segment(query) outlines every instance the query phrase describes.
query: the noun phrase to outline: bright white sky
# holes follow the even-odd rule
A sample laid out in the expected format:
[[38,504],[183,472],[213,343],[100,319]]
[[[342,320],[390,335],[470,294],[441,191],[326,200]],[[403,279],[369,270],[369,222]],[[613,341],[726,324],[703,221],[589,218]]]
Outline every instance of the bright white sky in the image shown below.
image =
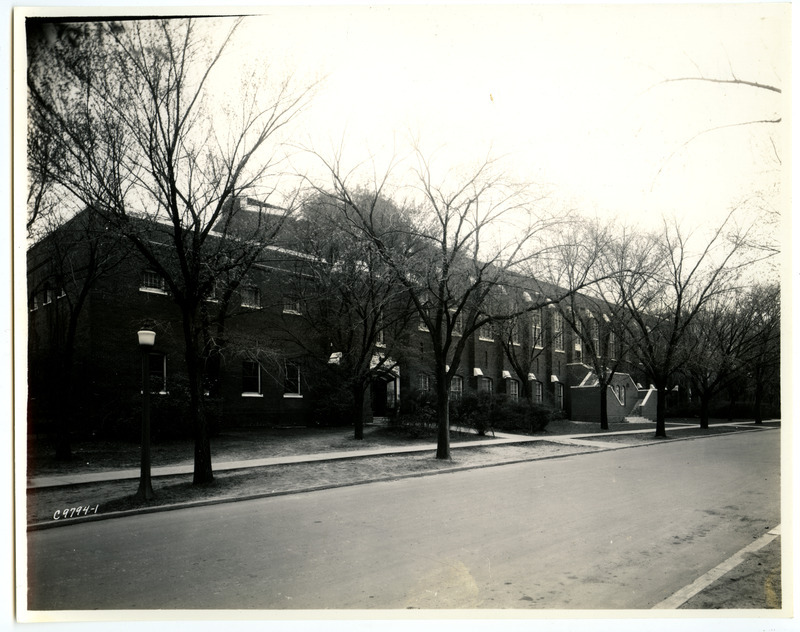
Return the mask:
[[[277,74],[293,68],[300,82],[325,77],[310,107],[299,120],[294,136],[326,156],[342,141],[352,164],[368,155],[405,147],[410,133],[418,136],[429,151],[443,146],[439,165],[451,167],[481,159],[491,147],[517,179],[555,186],[559,196],[590,211],[653,219],[665,211],[693,221],[721,214],[754,192],[773,192],[790,155],[787,123],[750,125],[696,135],[713,127],[762,119],[788,118],[789,5],[726,5],[668,6],[461,6],[269,8],[269,14],[248,18],[238,33],[226,75],[268,62]],[[693,76],[727,79],[737,77],[783,88],[783,94],[745,87],[695,82],[660,84],[663,79]]]

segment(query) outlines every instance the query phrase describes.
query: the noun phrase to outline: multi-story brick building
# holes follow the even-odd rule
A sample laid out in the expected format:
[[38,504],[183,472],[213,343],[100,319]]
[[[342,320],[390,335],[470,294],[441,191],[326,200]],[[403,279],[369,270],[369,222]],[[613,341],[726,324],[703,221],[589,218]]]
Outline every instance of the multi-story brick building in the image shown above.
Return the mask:
[[[145,326],[156,331],[156,341],[147,358],[154,394],[154,423],[165,432],[178,421],[178,403],[186,389],[180,314],[161,277],[132,249],[88,287],[76,323],[69,395],[65,397],[53,384],[60,379],[58,353],[64,341],[63,329],[82,285],[78,277],[67,279],[57,269],[46,239],[31,248],[28,257],[29,311],[29,387],[32,424],[46,421],[57,407],[68,405],[73,409],[76,427],[96,432],[136,423],[140,384],[140,354],[136,332]],[[210,355],[206,368],[206,394],[214,419],[226,425],[301,425],[327,422],[330,370],[338,352],[322,331],[310,325],[304,297],[297,294],[294,279],[303,274],[309,258],[285,243],[268,247],[269,258],[254,266],[229,303],[222,328],[217,324],[210,334],[219,352]],[[591,368],[582,362],[580,340],[554,306],[528,311],[504,329],[487,325],[471,335],[450,388],[454,399],[468,391],[502,394],[510,398],[528,397],[534,402],[560,410],[573,419],[598,420],[599,395]],[[367,402],[372,415],[383,416],[396,412],[404,398],[434,389],[430,340],[422,325],[408,327],[395,357],[373,379]],[[625,373],[619,373],[612,384],[608,407],[610,420],[641,412],[640,403],[648,395]],[[209,296],[206,309],[215,310],[216,296]],[[387,350],[377,341],[376,358]]]

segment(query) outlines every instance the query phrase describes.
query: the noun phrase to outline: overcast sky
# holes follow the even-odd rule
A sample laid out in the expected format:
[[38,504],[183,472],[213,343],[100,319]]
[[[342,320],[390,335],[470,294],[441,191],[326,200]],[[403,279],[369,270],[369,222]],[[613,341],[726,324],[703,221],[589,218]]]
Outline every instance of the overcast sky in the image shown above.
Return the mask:
[[[475,161],[491,149],[518,179],[552,185],[565,200],[576,201],[586,210],[646,217],[672,212],[691,221],[720,214],[754,193],[774,200],[782,163],[788,162],[787,123],[737,124],[788,117],[789,5],[721,5],[515,6],[463,6],[271,8],[267,14],[245,20],[229,59],[231,74],[268,61],[276,72],[291,69],[302,82],[324,77],[309,109],[302,116],[296,138],[325,154],[342,140],[352,161],[404,144],[410,133],[418,136],[427,150],[443,147],[441,165]],[[784,89],[782,94],[758,88],[696,82],[662,83],[666,79],[700,77],[754,81]]]

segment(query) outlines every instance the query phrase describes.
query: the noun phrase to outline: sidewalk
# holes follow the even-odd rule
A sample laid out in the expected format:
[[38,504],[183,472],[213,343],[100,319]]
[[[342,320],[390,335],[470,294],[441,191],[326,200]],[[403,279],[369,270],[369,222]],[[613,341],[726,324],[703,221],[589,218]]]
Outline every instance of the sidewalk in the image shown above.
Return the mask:
[[[308,454],[224,462],[214,464],[214,471],[224,471],[278,465],[342,460],[366,457],[425,452],[435,449],[435,444],[419,446],[383,448],[371,450],[359,450]],[[544,442],[604,449],[620,449],[628,446],[619,443],[603,442],[602,437],[639,434],[651,434],[654,429],[638,429],[634,430],[608,432],[601,435],[594,433],[586,433],[566,435],[538,436],[517,435],[494,431],[492,437],[484,440],[452,443],[451,449],[539,442]],[[134,479],[140,477],[140,470],[136,468],[83,474],[71,474],[30,477],[27,482],[27,489],[35,489]],[[152,477],[192,474],[194,466],[190,463],[176,465],[155,467],[151,471]],[[680,430],[696,428],[697,425],[667,424],[671,432],[680,432]],[[733,422],[717,426],[742,426],[742,422]]]

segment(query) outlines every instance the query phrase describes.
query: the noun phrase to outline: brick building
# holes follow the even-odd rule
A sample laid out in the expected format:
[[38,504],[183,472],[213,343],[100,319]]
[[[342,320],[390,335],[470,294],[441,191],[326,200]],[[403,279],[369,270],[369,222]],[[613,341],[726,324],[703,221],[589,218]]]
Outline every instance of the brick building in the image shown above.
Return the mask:
[[[28,252],[29,326],[29,384],[30,418],[34,428],[44,424],[67,399],[75,428],[95,432],[137,426],[141,359],[136,334],[143,326],[156,331],[156,343],[147,356],[154,399],[154,432],[167,433],[179,423],[181,401],[185,400],[186,375],[180,314],[161,277],[131,248],[87,288],[75,326],[71,378],[66,396],[53,386],[64,378],[59,373],[59,349],[63,346],[64,330],[81,288],[80,275],[68,279],[59,269],[64,253],[55,261],[53,248],[44,239]],[[309,259],[285,242],[268,247],[269,257],[255,265],[230,301],[222,330],[213,332],[221,352],[209,355],[205,384],[208,408],[215,421],[226,426],[318,424],[330,422],[330,378],[335,369],[337,351],[323,333],[309,324],[305,297],[297,295],[295,279],[303,275]],[[467,392],[502,394],[509,398],[528,397],[534,402],[560,410],[573,419],[592,421],[598,420],[599,394],[591,368],[582,362],[580,341],[553,306],[529,312],[514,321],[509,336],[489,324],[471,335],[450,388],[455,399]],[[424,328],[413,318],[403,338],[403,348],[374,375],[367,399],[368,414],[381,417],[396,413],[405,399],[434,389],[430,341]],[[650,414],[639,405],[648,396],[628,374],[619,373],[609,390],[609,420],[619,420],[631,414]],[[86,245],[78,245],[70,255],[77,260],[86,255]],[[206,309],[213,310],[218,299],[210,295]],[[375,359],[387,351],[376,344]],[[127,247],[121,242],[113,246],[118,254]],[[517,354],[525,354],[525,362],[520,362]]]

